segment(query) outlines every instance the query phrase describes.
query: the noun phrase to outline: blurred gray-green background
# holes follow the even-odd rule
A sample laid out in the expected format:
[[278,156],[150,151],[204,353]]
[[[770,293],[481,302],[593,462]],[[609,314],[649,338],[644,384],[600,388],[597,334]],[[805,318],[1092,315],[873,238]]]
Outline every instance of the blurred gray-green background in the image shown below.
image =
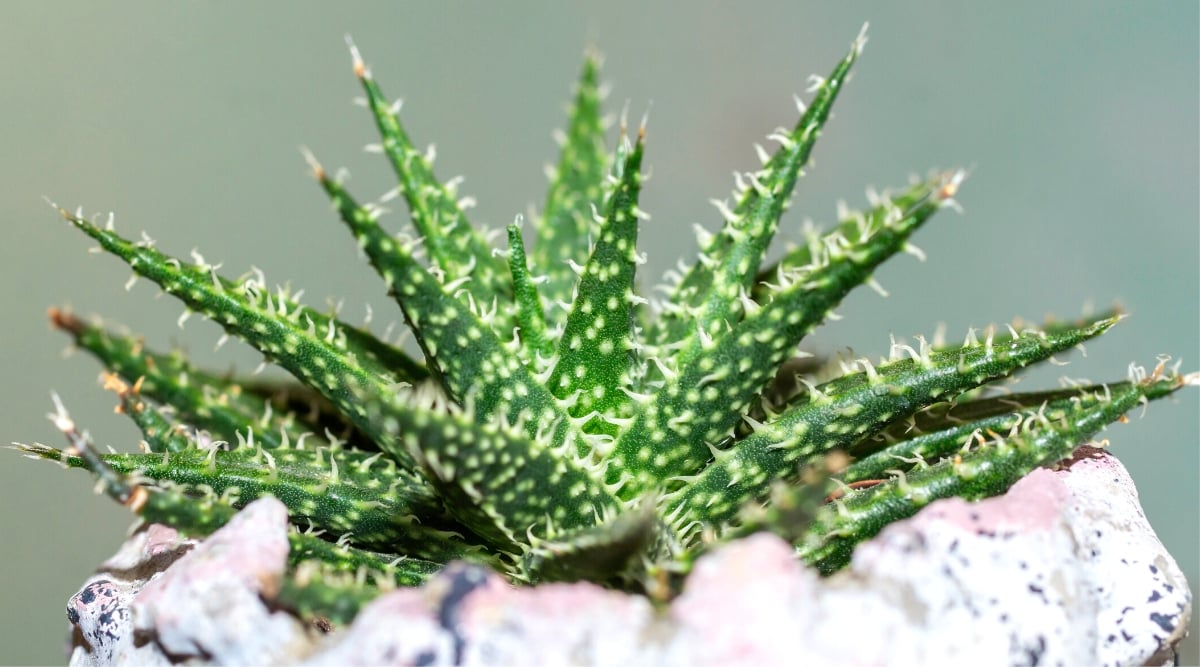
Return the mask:
[[[405,118],[418,142],[437,141],[439,174],[467,176],[463,191],[479,198],[473,219],[498,227],[543,199],[543,165],[555,156],[550,130],[563,124],[562,111],[585,44],[604,50],[613,111],[628,100],[634,119],[650,108],[648,162],[653,175],[643,197],[647,284],[693,249],[691,224],[719,221],[706,199],[728,194],[731,170],[754,166],[752,143],[795,117],[791,94],[804,91],[809,73],[826,74],[866,20],[871,42],[825,133],[782,234],[793,239],[804,216],[829,223],[837,198],[861,206],[866,185],[903,185],[910,173],[964,164],[974,172],[960,193],[966,215],[942,214],[916,238],[930,259],[897,258],[877,275],[892,297],[856,292],[838,310],[846,319],[823,328],[813,343],[825,352],[847,345],[873,356],[886,352],[889,334],[931,333],[940,320],[953,332],[1017,316],[1076,315],[1085,304],[1122,303],[1133,315],[1066,368],[1032,374],[1023,385],[1054,384],[1061,372],[1097,380],[1124,377],[1129,361],[1150,365],[1161,352],[1183,357],[1185,369],[1200,368],[1200,212],[1198,208],[1198,3],[662,3],[431,4],[75,2],[0,5],[0,217],[3,223],[2,440],[60,442],[44,415],[53,387],[101,443],[129,449],[138,439],[132,427],[111,413],[115,398],[97,387],[98,366],[84,355],[60,360],[66,340],[45,325],[45,307],[63,303],[131,325],[160,347],[177,341],[210,366],[251,370],[260,358],[235,344],[213,351],[218,329],[198,318],[177,329],[181,308],[143,282],[126,294],[127,269],[114,259],[88,255],[87,243],[42,202],[43,194],[66,207],[116,213],[118,230],[135,234],[144,228],[168,251],[185,254],[194,246],[235,276],[255,264],[272,280],[303,287],[311,304],[345,296],[348,317],[373,304],[380,325],[395,311],[307,173],[296,147],[309,145],[328,166],[346,165],[364,199],[390,188],[386,163],[360,149],[374,137],[371,121],[351,100],[358,93],[342,37],[351,33],[389,94],[406,98]],[[0,663],[62,663],[66,601],[95,565],[114,550],[131,520],[124,510],[92,494],[87,476],[0,454]],[[1137,481],[1148,516],[1195,586],[1200,577],[1198,549],[1198,391],[1188,391],[1105,433]],[[1194,637],[1184,662],[1200,662]]]

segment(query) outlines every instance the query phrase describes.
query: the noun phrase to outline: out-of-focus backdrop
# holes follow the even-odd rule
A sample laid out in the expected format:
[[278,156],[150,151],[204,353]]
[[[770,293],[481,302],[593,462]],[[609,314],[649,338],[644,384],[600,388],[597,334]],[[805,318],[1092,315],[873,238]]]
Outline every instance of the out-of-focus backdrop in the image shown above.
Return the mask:
[[[396,311],[306,171],[296,147],[307,144],[330,166],[346,165],[364,199],[389,189],[389,167],[360,148],[374,139],[371,120],[350,102],[358,93],[342,35],[351,33],[389,94],[406,98],[405,119],[418,142],[437,141],[439,174],[467,176],[463,191],[479,198],[473,219],[499,227],[543,200],[543,166],[556,155],[550,129],[557,127],[586,44],[601,47],[614,112],[627,102],[635,120],[649,109],[648,182],[642,205],[654,218],[642,227],[648,285],[693,249],[691,224],[718,225],[719,216],[706,200],[729,193],[732,171],[755,165],[752,143],[795,119],[792,94],[804,91],[808,74],[826,74],[868,19],[870,43],[818,147],[781,235],[795,239],[803,218],[831,222],[838,198],[862,205],[864,186],[904,185],[910,173],[962,165],[973,171],[960,196],[965,214],[943,213],[917,239],[929,261],[900,256],[877,274],[891,298],[865,290],[846,299],[835,322],[812,338],[817,350],[884,354],[890,332],[911,337],[944,322],[952,333],[1013,317],[1076,316],[1086,304],[1121,303],[1134,315],[1064,368],[1032,374],[1022,386],[1053,385],[1062,373],[1099,380],[1124,377],[1129,362],[1151,365],[1162,352],[1183,357],[1185,370],[1200,367],[1200,212],[1198,208],[1198,5],[1194,3],[877,3],[638,3],[634,2],[425,4],[233,3],[206,5],[77,2],[4,4],[0,9],[0,218],[3,222],[0,360],[3,441],[61,443],[44,416],[53,387],[100,443],[128,450],[139,440],[131,425],[111,414],[115,399],[97,386],[98,365],[84,354],[62,361],[65,338],[46,327],[46,306],[62,303],[130,325],[159,347],[178,342],[211,366],[252,370],[260,357],[234,343],[214,352],[218,328],[195,317],[179,330],[180,307],[143,282],[125,293],[127,270],[118,260],[86,254],[89,243],[65,225],[41,198],[86,211],[116,211],[119,231],[147,231],[168,251],[185,254],[194,246],[236,276],[255,264],[272,280],[304,288],[311,304],[344,297],[347,317],[373,304],[379,324]],[[114,551],[131,520],[124,510],[92,494],[88,476],[0,451],[0,664],[63,662],[66,600],[96,564]],[[1198,582],[1198,392],[1193,390],[1105,433],[1138,483],[1148,516],[1193,583]],[[1200,662],[1193,638],[1184,662]]]

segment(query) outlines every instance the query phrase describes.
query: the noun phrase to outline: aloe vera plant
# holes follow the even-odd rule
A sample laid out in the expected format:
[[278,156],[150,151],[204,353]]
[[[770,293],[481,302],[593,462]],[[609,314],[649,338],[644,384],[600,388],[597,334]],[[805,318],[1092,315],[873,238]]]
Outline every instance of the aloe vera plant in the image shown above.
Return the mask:
[[[308,153],[313,175],[398,304],[420,351],[419,357],[355,324],[307,306],[287,288],[271,288],[259,271],[229,278],[197,254],[188,262],[76,212],[62,216],[106,251],[294,376],[294,382],[267,382],[202,371],[178,353],[155,352],[140,339],[54,308],[51,322],[99,359],[124,411],[144,435],[141,453],[100,453],[59,405],[52,416],[70,446],[17,445],[23,453],[91,471],[103,491],[148,520],[203,537],[254,499],[271,494],[287,505],[292,523],[290,575],[278,600],[299,613],[344,622],[382,589],[419,584],[455,558],[485,563],[518,583],[582,579],[667,598],[696,556],[714,544],[763,529],[792,539],[798,558],[830,574],[846,563],[855,545],[938,498],[996,496],[1038,466],[1052,466],[1131,409],[1198,381],[1160,362],[1149,372],[1133,367],[1127,380],[1036,393],[995,395],[992,385],[1030,365],[1053,360],[1106,331],[1122,317],[1113,311],[1084,321],[970,331],[962,343],[893,341],[883,360],[796,361],[799,344],[856,286],[876,286],[871,273],[900,251],[921,255],[909,239],[935,212],[953,205],[965,172],[940,172],[880,198],[769,262],[766,254],[830,111],[866,41],[862,35],[828,76],[815,80],[794,126],[770,134],[777,147],[755,171],[738,175],[732,199],[714,202],[724,222],[716,233],[700,232],[699,255],[653,293],[637,289],[645,130],[622,127],[615,151],[606,150],[597,58],[585,60],[546,201],[527,233],[518,218],[497,244],[469,222],[453,181],[437,180],[431,155],[414,147],[393,105],[353,47],[353,65],[399,185],[377,201],[361,203]],[[384,229],[384,204],[399,197],[409,207],[411,229]]]

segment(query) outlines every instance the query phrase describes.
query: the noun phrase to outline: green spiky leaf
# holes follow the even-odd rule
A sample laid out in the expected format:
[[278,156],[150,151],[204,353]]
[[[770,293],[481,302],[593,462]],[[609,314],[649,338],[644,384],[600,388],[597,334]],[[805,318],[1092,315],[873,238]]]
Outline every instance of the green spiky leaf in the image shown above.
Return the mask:
[[[637,205],[641,184],[640,166],[643,154],[643,136],[640,131],[635,144],[624,152],[619,162],[617,183],[608,203],[608,210],[593,249],[579,277],[578,295],[569,314],[561,336],[556,362],[548,378],[549,388],[560,398],[574,397],[572,415],[577,416],[618,414],[629,397],[618,389],[631,383],[634,310],[638,300],[634,292],[635,267],[638,262],[636,247],[638,222],[642,215]],[[611,424],[599,430],[613,432],[616,426]]]
[[1052,334],[1034,331],[995,337],[990,333],[985,341],[932,353],[927,358],[899,360],[876,368],[865,359],[860,361],[864,370],[814,388],[807,402],[779,415],[769,423],[757,426],[752,434],[737,442],[733,448],[715,453],[715,460],[676,492],[665,498],[674,523],[694,533],[699,526],[725,523],[734,518],[741,505],[764,495],[772,481],[785,477],[812,456],[847,447],[863,436],[938,400],[948,400],[961,393],[1069,349],[1106,331],[1118,318],[1108,318],[1080,328]]
[[381,149],[391,164],[399,181],[398,190],[410,208],[412,222],[422,238],[431,259],[450,282],[470,280],[472,287],[469,292],[477,302],[486,306],[498,299],[508,300],[511,295],[504,277],[506,268],[491,252],[491,245],[467,220],[454,183],[443,183],[434,176],[432,166],[432,151],[422,153],[416,149],[401,124],[398,109],[386,98],[356,49],[351,46],[355,72],[366,94],[368,107],[374,118],[382,139]]
[[534,265],[546,278],[541,290],[547,304],[568,303],[577,280],[570,263],[581,265],[587,260],[586,249],[593,230],[593,210],[601,205],[609,156],[604,147],[604,127],[601,110],[601,93],[599,87],[599,58],[593,53],[588,53],[576,89],[568,126],[557,166],[553,171],[542,218],[536,227],[537,235],[534,251]]
[[910,235],[948,199],[962,174],[944,175],[943,196],[929,200],[905,214],[885,217],[875,226],[860,227],[857,238],[846,239],[836,232],[811,263],[784,277],[786,282],[772,288],[765,303],[753,303],[744,290],[734,298],[743,301],[744,317],[736,323],[728,322],[712,336],[700,326],[673,359],[655,359],[666,380],[653,394],[639,398],[632,424],[618,436],[612,457],[615,468],[633,476],[628,490],[638,492],[664,485],[672,478],[693,473],[709,458],[709,446],[724,440],[753,401],[802,338],[826,317],[849,291],[868,280],[875,267],[902,249]]
[[[841,374],[795,362],[796,346],[858,286],[875,287],[873,272],[899,252],[923,256],[910,239],[941,208],[952,206],[965,172],[950,170],[874,198],[863,212],[839,211],[837,226],[767,260],[773,237],[866,37],[860,36],[828,77],[815,79],[812,98],[793,127],[770,135],[780,146],[754,173],[742,174],[733,204],[717,203],[726,222],[656,302],[637,290],[645,130],[606,151],[596,56],[585,61],[542,215],[509,225],[500,248],[468,221],[454,181],[435,178],[432,151],[418,151],[356,49],[353,63],[398,186],[379,201],[362,204],[307,153],[316,178],[407,322],[424,362],[370,332],[304,306],[286,289],[271,291],[258,271],[231,281],[200,257],[184,262],[77,214],[62,215],[107,251],[292,374],[297,381],[262,380],[195,369],[180,353],[156,353],[138,339],[54,310],[52,320],[108,369],[107,383],[144,435],[142,454],[100,454],[58,405],[52,418],[70,446],[18,445],[23,454],[89,470],[101,490],[146,520],[166,523],[191,536],[208,535],[252,499],[272,495],[287,507],[291,524],[289,568],[276,603],[308,619],[345,623],[383,590],[420,584],[454,558],[489,564],[515,583],[586,580],[666,599],[677,589],[695,558],[713,545],[756,530],[771,530],[795,542],[799,557],[828,573],[844,565],[856,544],[937,498],[996,496],[1036,467],[1053,465],[1139,402],[1156,399],[1200,379],[1160,367],[1124,382],[994,396],[994,385],[1104,332],[1119,318],[1113,313],[1085,322],[969,334],[961,346],[895,343],[879,365],[862,358],[844,362]],[[408,205],[412,230],[385,229],[385,203],[398,196]]]
[[658,326],[650,331],[649,340],[655,343],[671,343],[691,335],[698,328],[713,337],[726,321],[737,319],[743,303],[739,298],[750,287],[762,263],[798,179],[810,156],[834,103],[865,44],[865,37],[860,35],[847,55],[826,79],[817,78],[813,86],[816,95],[790,132],[778,131],[770,136],[781,145],[774,155],[765,159],[759,171],[738,177],[737,203],[731,210],[724,202],[714,201],[725,217],[725,226],[703,248],[699,259],[681,279]]
[[888,523],[907,517],[934,500],[951,497],[973,500],[999,495],[1036,467],[1051,465],[1069,456],[1074,449],[1143,401],[1153,400],[1170,394],[1184,385],[1184,379],[1176,375],[1137,382],[1127,382],[1080,395],[1077,400],[1048,405],[1020,423],[1018,433],[993,435],[969,451],[929,466],[896,476],[884,483],[852,493],[820,512],[799,540],[799,556],[828,574],[847,562],[855,544],[874,535]]
[[[224,327],[227,332],[244,340],[335,404],[357,426],[377,438],[381,433],[371,433],[363,406],[353,399],[355,387],[370,387],[379,395],[386,395],[402,382],[414,380],[397,374],[397,369],[384,367],[368,349],[357,346],[338,321],[297,303],[281,290],[273,295],[262,282],[251,277],[236,282],[218,276],[213,266],[202,263],[189,264],[159,252],[148,242],[131,242],[110,229],[102,228],[79,216],[63,210],[62,215],[75,226],[99,242],[102,248],[125,261],[140,275],[156,283],[191,308],[204,314]],[[411,468],[411,461],[403,460],[402,465]]]

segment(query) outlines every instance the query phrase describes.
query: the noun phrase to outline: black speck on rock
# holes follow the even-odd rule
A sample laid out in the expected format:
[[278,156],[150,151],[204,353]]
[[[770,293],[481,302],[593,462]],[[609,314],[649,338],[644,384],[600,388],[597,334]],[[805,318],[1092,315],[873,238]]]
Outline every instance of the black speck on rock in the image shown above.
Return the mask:
[[1174,617],[1155,612],[1150,614],[1150,619],[1166,632],[1170,633],[1174,631],[1175,627]]
[[1039,663],[1046,650],[1046,641],[1044,636],[1038,636],[1036,645],[1024,648],[1028,661],[1026,664],[1036,667]]
[[447,590],[440,602],[438,613],[439,624],[452,634],[454,642],[454,664],[461,664],[463,650],[465,646],[465,639],[459,632],[459,613],[462,602],[475,590],[486,584],[488,577],[488,570],[482,567],[471,565],[449,568],[443,575],[447,585]]
[[448,587],[447,591],[440,601],[439,622],[449,630],[449,624],[457,621],[459,607],[469,594],[486,583],[488,574],[487,570],[481,567],[473,566],[465,566],[460,568],[454,568],[446,572]]
[[1045,593],[1045,589],[1043,587],[1033,584],[1028,584],[1027,588],[1031,592],[1039,596],[1044,602],[1048,603]]

